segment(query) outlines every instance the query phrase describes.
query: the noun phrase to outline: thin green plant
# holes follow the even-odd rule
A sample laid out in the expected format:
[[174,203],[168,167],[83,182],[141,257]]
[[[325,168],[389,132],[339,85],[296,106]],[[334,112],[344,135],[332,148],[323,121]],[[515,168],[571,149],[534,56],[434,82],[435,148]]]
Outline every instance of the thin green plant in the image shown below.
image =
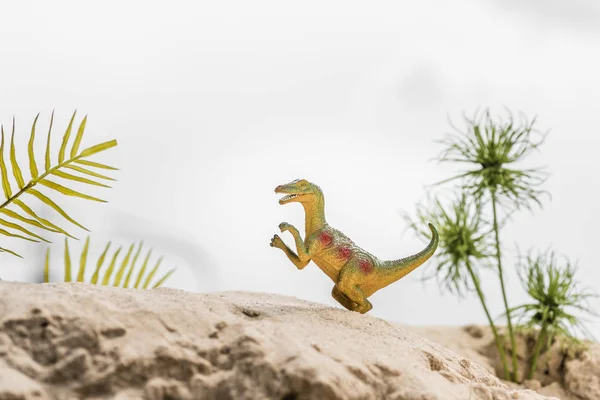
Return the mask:
[[535,344],[527,378],[532,379],[536,370],[541,350],[544,346],[549,347],[556,337],[561,337],[572,343],[579,343],[578,333],[593,340],[593,335],[588,331],[578,313],[596,315],[587,304],[588,299],[598,296],[586,288],[581,287],[575,279],[577,266],[564,256],[561,262],[554,251],[549,250],[535,254],[530,251],[527,257],[521,257],[518,265],[519,277],[524,288],[533,301],[513,308],[509,310],[521,327],[539,330]]
[[406,215],[409,226],[421,239],[428,240],[428,233],[421,228],[429,221],[438,227],[440,243],[430,265],[435,266],[433,273],[425,276],[425,279],[436,278],[441,288],[445,288],[461,297],[468,291],[475,289],[491,328],[500,358],[505,378],[509,380],[509,371],[503,344],[486,302],[477,270],[477,266],[486,265],[493,256],[493,246],[489,239],[489,229],[481,218],[480,204],[469,200],[463,193],[461,197],[454,198],[449,207],[444,207],[439,199],[435,198],[430,207],[418,206],[416,221]]
[[[127,251],[119,261],[123,245],[111,252],[112,242],[109,241],[95,263],[95,268],[90,279],[86,281],[86,276],[90,239],[88,235],[79,258],[79,268],[77,274],[76,282],[87,283],[91,284],[127,288],[156,288],[160,286],[175,272],[174,268],[165,273],[153,283],[152,282],[159,269],[164,257],[158,258],[152,268],[148,270],[149,263],[152,253],[152,249],[148,250],[140,268],[137,267],[139,257],[142,252],[143,242],[139,242],[136,249],[135,243],[130,244]],[[64,271],[63,282],[72,282],[73,260],[69,246],[68,238],[65,236],[64,263]],[[44,283],[50,282],[50,248],[47,247],[44,268]],[[105,260],[109,260],[103,274],[102,269],[105,264]],[[137,273],[133,273],[137,269]]]
[[544,142],[546,135],[534,129],[535,119],[529,121],[523,114],[520,120],[515,120],[511,114],[506,120],[500,117],[492,118],[488,109],[481,114],[475,114],[474,118],[464,117],[467,130],[462,131],[453,126],[455,132],[447,135],[440,143],[445,147],[437,159],[441,162],[458,163],[468,168],[455,176],[437,183],[438,185],[454,181],[458,181],[462,191],[483,204],[491,204],[492,228],[494,234],[496,263],[507,321],[512,352],[512,381],[518,381],[518,368],[515,336],[509,308],[503,269],[500,235],[500,206],[509,217],[514,211],[525,208],[532,210],[534,205],[542,206],[541,196],[548,193],[539,188],[545,181],[547,176],[543,168],[520,169],[516,164],[523,161]]

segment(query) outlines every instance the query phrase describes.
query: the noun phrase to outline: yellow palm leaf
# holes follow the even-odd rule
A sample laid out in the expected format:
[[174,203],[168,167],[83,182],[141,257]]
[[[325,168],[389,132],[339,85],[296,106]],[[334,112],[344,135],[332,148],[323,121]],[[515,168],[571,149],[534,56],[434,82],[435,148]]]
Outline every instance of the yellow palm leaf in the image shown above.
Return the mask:
[[31,132],[30,139],[28,143],[28,151],[30,170],[31,175],[32,179],[36,179],[39,175],[35,158],[34,151],[34,147],[35,131],[37,122],[40,114],[38,113],[36,117],[32,126]]
[[48,133],[47,138],[46,150],[45,155],[45,171],[49,171],[51,167],[51,157],[50,153],[51,145],[51,132],[53,124],[54,114],[54,110],[51,115],[51,116]]
[[49,281],[49,264],[50,250],[49,247],[46,251],[45,263],[44,268],[44,283],[48,283]]
[[[6,200],[0,206],[0,212],[12,218],[14,222],[0,219],[0,224],[30,236],[26,240],[37,239],[47,241],[40,236],[26,228],[27,225],[53,233],[60,233],[73,237],[64,230],[46,219],[40,218],[28,203],[28,199],[23,199],[23,194],[28,194],[38,199],[46,206],[50,207],[68,221],[87,231],[85,227],[70,217],[64,209],[39,190],[41,186],[64,195],[99,202],[107,201],[84,193],[71,185],[85,184],[109,188],[110,186],[96,180],[115,180],[108,176],[97,173],[87,168],[100,168],[108,170],[117,169],[88,159],[90,157],[117,145],[117,140],[112,140],[88,147],[80,151],[87,122],[87,116],[80,122],[72,145],[68,151],[71,136],[77,112],[75,110],[63,135],[58,155],[58,163],[53,165],[51,154],[51,135],[54,117],[54,111],[52,113],[48,130],[45,155],[45,170],[41,174],[36,163],[34,146],[39,114],[34,119],[28,143],[28,161],[31,178],[27,183],[23,175],[23,170],[17,158],[14,117],[8,157],[11,162],[7,165],[4,152],[5,142],[4,127],[0,126],[1,133],[0,144],[0,177],[2,181],[2,187]],[[16,210],[9,209],[13,203],[29,216],[25,216]],[[81,176],[66,172],[66,168],[87,175],[87,177]],[[65,180],[65,182],[58,183],[50,179],[51,175]],[[12,237],[23,238],[27,236],[9,232]],[[13,194],[13,183],[20,189]],[[13,174],[8,174],[11,169]]]
[[116,181],[115,179],[95,172],[76,165],[66,165],[65,168],[70,169],[92,176],[102,179],[114,181]]
[[11,237],[19,238],[25,240],[33,242],[39,242],[38,240],[32,239],[32,238],[19,235],[5,230],[0,228],[0,234]]
[[1,213],[18,220],[22,222],[24,222],[37,227],[43,229],[53,232],[59,232],[59,231],[43,224],[37,220],[32,219],[28,218],[25,217],[12,210],[4,208],[5,209],[0,209],[0,213]]
[[75,139],[71,150],[70,157],[73,158],[76,156],[82,139],[85,128],[87,121],[87,116],[85,116],[80,125]]
[[80,258],[80,265],[78,273],[77,282],[84,282],[87,257],[89,245],[89,239],[90,241],[89,235],[86,239],[85,245]]
[[62,185],[46,179],[42,179],[44,180],[39,181],[40,184],[48,187],[68,196],[79,197],[85,199],[101,202],[106,202],[105,200],[99,199],[76,191],[66,187]]
[[106,271],[102,282],[102,285],[108,285],[109,283],[110,278],[114,269],[117,258],[122,248],[123,247],[119,247],[114,254],[112,259],[109,265],[109,267]]
[[36,197],[44,203],[51,207],[64,217],[66,219],[72,223],[87,231],[89,231],[88,229],[71,218],[65,211],[49,198],[40,192],[35,189],[29,189],[26,193],[31,194]]
[[4,131],[3,126],[0,126],[1,135],[0,148],[0,173],[2,177],[2,185],[6,199],[10,199],[12,195],[12,192],[8,176],[8,172],[6,164],[4,160]]
[[15,256],[20,257],[18,258],[23,258],[22,256],[15,252],[11,250],[4,248],[0,248],[0,252],[6,252]]
[[16,156],[16,151],[14,141],[15,127],[15,123],[13,119],[13,126],[11,136],[10,159],[14,177],[20,190],[23,188],[25,184],[22,173],[17,161]]
[[161,263],[163,258],[161,256],[157,262],[155,266],[147,276],[143,286],[144,289],[148,288],[149,285],[152,279]]
[[150,249],[145,259],[139,272],[138,273],[136,281],[134,285],[134,288],[138,288],[141,281],[144,275],[150,257],[152,252],[152,249]]
[[129,287],[129,283],[138,258],[141,252],[141,250],[143,246],[143,241],[140,242],[140,243],[137,251],[129,268],[125,281],[123,285],[124,289]]
[[84,165],[101,169],[112,170],[118,170],[118,168],[111,167],[104,164],[91,161],[82,159],[77,159],[73,162]]
[[[120,264],[112,284],[115,288],[120,286],[125,271],[129,271],[122,288],[127,288],[138,257],[142,249],[142,243],[141,241],[132,260],[133,251],[136,244],[131,244],[123,259],[119,261],[119,256],[123,247],[122,245],[113,253],[108,267],[104,274],[101,282],[99,282],[100,272],[111,246],[111,242],[108,242],[98,259],[96,264],[96,268],[89,282],[91,284],[109,285],[117,264]],[[158,271],[164,257],[160,257],[151,271],[145,276],[145,272],[152,253],[152,249],[150,249],[141,268],[138,272],[135,287],[138,288],[143,279],[143,289],[160,287],[173,273],[177,269],[172,269],[162,276],[155,284],[151,286],[151,282]],[[86,282],[85,275],[90,239],[88,236],[81,254],[79,271],[77,277],[77,282]],[[64,282],[71,282],[71,256],[67,238],[65,238],[65,246],[64,257],[65,269]],[[49,270],[49,255],[50,249],[47,249],[46,256],[46,261],[44,267],[44,282],[48,282]]]
[[83,157],[87,157],[108,149],[116,146],[117,145],[117,141],[115,140],[111,140],[91,147],[86,149],[82,151],[80,156]]
[[59,164],[63,163],[65,155],[65,153],[67,145],[69,139],[73,124],[76,114],[76,110],[73,114],[68,126],[63,137],[63,140],[59,151],[59,155],[58,160],[59,160]]
[[39,216],[29,207],[19,199],[15,199],[12,203],[17,205],[26,212],[26,213],[42,223],[42,224],[46,226],[52,230],[59,232],[69,237],[74,238],[74,237],[62,229],[51,222]]
[[71,282],[71,260],[68,245],[68,241],[66,237],[65,238],[65,243],[64,260],[65,264],[64,271],[65,269],[64,281],[67,282]]
[[0,219],[0,225],[3,225],[9,228],[11,228],[17,230],[30,236],[38,239],[45,242],[49,243],[51,242],[38,235],[17,224],[5,220],[1,218]]
[[122,262],[120,267],[115,277],[113,284],[113,286],[118,287],[120,284],[122,277],[127,266],[132,252],[135,244],[131,244],[129,249],[125,257]]
[[97,262],[96,268],[93,274],[91,281],[92,284],[96,284],[98,280],[99,276],[99,272],[104,261],[106,255],[110,247],[111,243],[112,242],[108,242],[103,252],[99,258]]
[[54,175],[62,178],[92,185],[103,187],[110,188],[110,186],[85,178],[67,173],[59,170],[56,170],[51,173]]
[[156,288],[161,286],[175,271],[177,269],[173,268],[164,275],[161,279],[157,281],[152,288]]

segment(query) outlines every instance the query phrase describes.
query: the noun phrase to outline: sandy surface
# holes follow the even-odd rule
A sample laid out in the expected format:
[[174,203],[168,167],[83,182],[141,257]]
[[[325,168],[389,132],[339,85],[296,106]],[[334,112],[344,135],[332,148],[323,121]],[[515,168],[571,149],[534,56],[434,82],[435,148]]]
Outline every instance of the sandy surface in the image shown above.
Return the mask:
[[[544,395],[557,397],[564,400],[600,400],[600,343],[588,343],[588,350],[577,354],[568,353],[556,342],[551,348],[542,353],[538,363],[538,368],[533,380],[524,383],[524,387],[531,388]],[[454,327],[420,327],[404,326],[402,327],[436,342],[477,363],[492,373],[501,374],[502,369],[493,340],[493,336],[489,328],[480,326]],[[519,368],[521,375],[527,370],[535,341],[527,341],[523,336],[517,336]],[[513,387],[518,387],[512,383],[504,382]]]
[[289,297],[267,294],[233,292],[209,294],[196,294],[170,289],[160,289],[149,291],[103,287],[72,283],[35,284],[0,282],[0,399],[76,399],[80,398],[109,399],[266,399],[289,400],[316,399],[459,400],[550,399],[533,391],[508,387],[487,371],[484,360],[477,357],[477,351],[464,357],[409,330],[376,318]]

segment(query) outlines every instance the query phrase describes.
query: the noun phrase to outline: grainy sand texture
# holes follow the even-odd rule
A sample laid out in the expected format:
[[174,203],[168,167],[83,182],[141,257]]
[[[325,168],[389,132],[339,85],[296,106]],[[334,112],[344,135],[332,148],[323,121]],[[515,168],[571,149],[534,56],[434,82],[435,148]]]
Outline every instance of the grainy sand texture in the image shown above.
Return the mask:
[[[475,338],[463,329],[423,328],[406,328],[370,316],[279,295],[237,292],[197,294],[171,289],[139,290],[102,287],[76,283],[30,284],[0,281],[0,400],[9,399],[257,399],[298,400],[311,399],[462,400],[547,399],[554,398],[519,387],[509,387],[489,372],[494,369],[481,352],[486,338]],[[599,362],[597,352],[585,359],[572,361],[568,368],[569,389],[584,399],[591,399],[589,390],[598,390]]]

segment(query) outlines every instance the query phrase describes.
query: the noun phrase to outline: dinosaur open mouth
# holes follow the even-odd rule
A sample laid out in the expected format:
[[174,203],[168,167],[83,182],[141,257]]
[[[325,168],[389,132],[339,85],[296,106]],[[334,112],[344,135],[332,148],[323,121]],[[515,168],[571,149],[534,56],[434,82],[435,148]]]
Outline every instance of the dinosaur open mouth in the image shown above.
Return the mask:
[[290,194],[286,196],[285,196],[279,200],[279,203],[282,204],[285,202],[289,201],[300,196],[299,194]]

